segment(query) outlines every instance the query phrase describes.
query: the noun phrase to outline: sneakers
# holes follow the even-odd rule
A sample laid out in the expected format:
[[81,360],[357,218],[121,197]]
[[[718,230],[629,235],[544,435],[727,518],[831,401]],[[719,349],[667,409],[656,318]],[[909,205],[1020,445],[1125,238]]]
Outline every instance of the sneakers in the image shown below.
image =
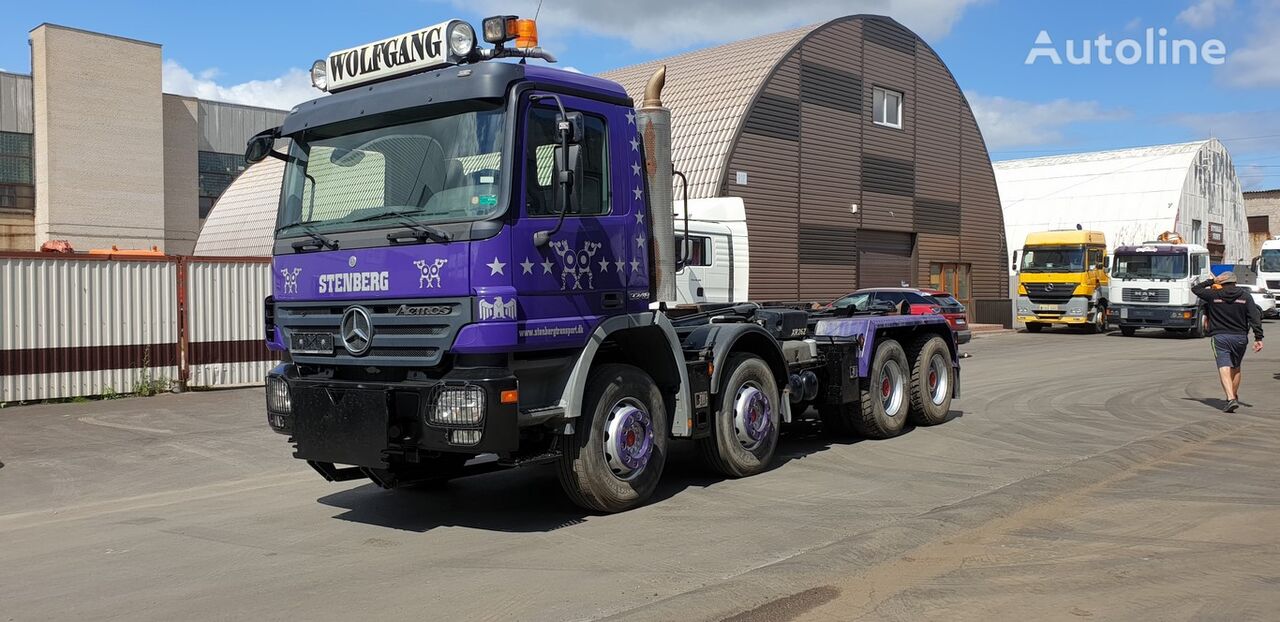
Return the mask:
[[1239,407],[1239,403],[1238,399],[1230,399],[1227,403],[1223,410],[1224,413],[1234,413]]

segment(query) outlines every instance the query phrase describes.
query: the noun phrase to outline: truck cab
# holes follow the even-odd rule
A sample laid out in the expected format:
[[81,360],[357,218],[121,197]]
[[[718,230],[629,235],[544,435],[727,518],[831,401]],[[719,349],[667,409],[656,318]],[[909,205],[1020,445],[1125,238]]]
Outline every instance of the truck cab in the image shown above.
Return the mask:
[[1117,247],[1114,252],[1112,270],[1112,290],[1118,294],[1110,309],[1110,321],[1118,326],[1125,336],[1132,336],[1140,328],[1160,328],[1196,338],[1203,335],[1203,314],[1198,298],[1190,291],[1193,285],[1211,277],[1209,249],[1201,245],[1181,243],[1180,238],[1172,237],[1139,245]]
[[1024,323],[1029,332],[1038,332],[1047,326],[1058,324],[1081,327],[1092,332],[1103,332],[1106,328],[1110,281],[1107,271],[1107,246],[1104,234],[1100,231],[1063,230],[1029,233],[1021,252],[1015,250],[1013,268],[1018,274],[1017,320]]
[[266,341],[284,360],[267,375],[267,423],[288,438],[294,454],[330,482],[366,478],[387,489],[485,470],[554,463],[564,491],[576,504],[596,512],[621,511],[642,503],[653,493],[664,468],[668,441],[692,441],[709,467],[729,477],[746,477],[769,469],[782,425],[815,406],[829,428],[885,438],[902,432],[905,422],[942,423],[960,384],[953,336],[942,317],[830,317],[752,303],[675,310],[678,271],[692,270],[690,245],[676,243],[670,111],[661,104],[665,67],[652,76],[639,107],[618,84],[573,72],[499,59],[554,59],[537,45],[535,23],[510,16],[495,16],[483,22],[484,49],[470,24],[455,20],[334,53],[312,65],[313,84],[330,94],[291,109],[283,124],[251,138],[245,159],[279,158],[286,163],[273,251],[273,295],[265,301]]
[[1257,286],[1265,289],[1274,295],[1280,295],[1280,236],[1263,242],[1260,255],[1256,264],[1257,280]]

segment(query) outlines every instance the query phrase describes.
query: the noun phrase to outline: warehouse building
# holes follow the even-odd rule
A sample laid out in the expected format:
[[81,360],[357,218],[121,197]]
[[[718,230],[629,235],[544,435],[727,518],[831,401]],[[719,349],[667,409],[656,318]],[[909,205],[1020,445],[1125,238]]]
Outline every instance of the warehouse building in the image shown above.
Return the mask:
[[1109,248],[1155,240],[1162,232],[1178,232],[1186,241],[1209,247],[1212,263],[1248,264],[1252,255],[1244,197],[1230,154],[1220,141],[1214,139],[1187,143],[996,162],[995,168],[1010,247],[1019,248],[1029,232],[1081,228],[1105,232]]
[[[859,287],[914,285],[946,288],[970,306],[974,321],[1007,324],[1010,320],[1004,229],[990,159],[969,106],[948,69],[926,43],[893,20],[875,16],[849,16],[818,25],[760,37],[608,72],[602,76],[619,82],[639,102],[645,83],[659,64],[669,67],[663,101],[673,112],[673,144],[677,168],[688,176],[690,198],[736,196],[745,199],[750,245],[750,297],[757,300],[828,301]],[[264,161],[233,186],[216,208],[196,251],[201,254],[269,254],[275,203],[270,191],[279,189],[280,166]]]
[[203,100],[163,93],[161,45],[48,24],[30,31],[32,74],[0,73],[0,250],[33,251],[49,240],[67,240],[78,250],[119,246],[123,248],[158,248],[170,254],[191,254],[201,226],[215,200],[244,168],[244,144],[250,135],[281,122],[286,112]]
[[948,68],[926,42],[890,18],[859,15],[604,73],[639,100],[646,79],[660,63],[669,67],[664,102],[672,109],[675,165],[689,176],[691,197],[739,196],[745,201],[750,242],[751,298],[779,300],[829,300],[858,287],[912,285],[950,289],[969,306],[976,322],[1008,323],[1008,284],[1004,268],[1006,249],[998,195],[988,153],[970,108]]
[[1262,244],[1268,240],[1280,238],[1280,189],[1269,189],[1245,192],[1243,194],[1248,222],[1248,227],[1250,239],[1250,257],[1260,256]]

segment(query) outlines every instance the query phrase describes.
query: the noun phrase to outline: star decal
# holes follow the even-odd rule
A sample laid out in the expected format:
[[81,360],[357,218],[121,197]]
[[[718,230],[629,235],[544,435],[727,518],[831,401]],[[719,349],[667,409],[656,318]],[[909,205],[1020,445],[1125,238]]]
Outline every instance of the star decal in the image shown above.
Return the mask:
[[623,274],[625,262],[621,260],[613,262],[616,266],[618,272]]
[[634,214],[637,224],[643,224],[644,218],[644,214],[642,211],[638,211]]
[[524,262],[520,263],[522,270],[522,274],[532,274],[532,268],[535,264],[529,261],[529,259],[526,255]]
[[634,111],[628,110],[627,114],[625,115],[630,125],[634,125],[636,116]]
[[633,175],[638,176],[641,174],[641,167],[639,163],[633,163],[631,166],[633,173]]
[[540,263],[544,270],[543,274],[551,274],[554,264],[549,258]]
[[633,272],[639,272],[640,261],[634,258],[630,263]]
[[601,259],[599,263],[600,268],[600,272],[603,273],[607,271],[610,263],[612,263],[606,259]]
[[507,264],[499,260],[496,256],[492,263],[490,263],[485,265],[491,269],[491,276],[498,275],[504,275],[504,269]]
[[645,244],[645,238],[642,234],[642,236],[638,236],[636,239],[637,245],[642,249],[644,248]]
[[633,191],[634,197],[637,201],[641,200],[643,196],[643,191],[641,187],[636,187]]
[[633,137],[630,142],[633,151],[639,151],[638,148],[641,142],[637,138]]

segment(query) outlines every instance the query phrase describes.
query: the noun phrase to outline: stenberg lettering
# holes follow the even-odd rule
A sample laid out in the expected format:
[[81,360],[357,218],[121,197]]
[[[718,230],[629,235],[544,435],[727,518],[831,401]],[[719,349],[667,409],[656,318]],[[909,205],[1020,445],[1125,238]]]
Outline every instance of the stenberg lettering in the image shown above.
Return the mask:
[[389,290],[389,272],[370,272],[323,274],[318,277],[320,294],[336,293],[376,292]]

